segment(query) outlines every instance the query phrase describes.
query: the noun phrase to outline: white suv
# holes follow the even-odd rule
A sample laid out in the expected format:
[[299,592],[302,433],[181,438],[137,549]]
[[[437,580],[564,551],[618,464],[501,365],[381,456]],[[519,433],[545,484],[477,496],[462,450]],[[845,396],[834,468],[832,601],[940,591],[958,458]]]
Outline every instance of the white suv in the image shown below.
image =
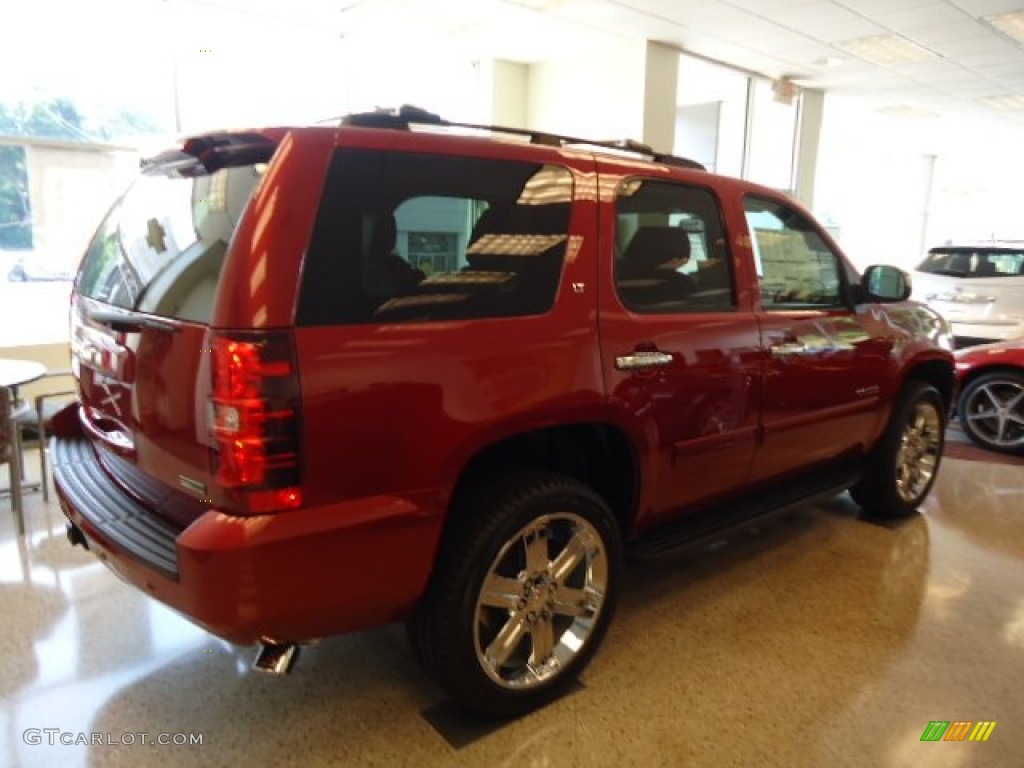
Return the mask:
[[975,245],[954,245],[931,248],[914,273],[913,298],[931,306],[950,322],[957,345],[962,346],[1024,337],[1024,241],[994,242]]

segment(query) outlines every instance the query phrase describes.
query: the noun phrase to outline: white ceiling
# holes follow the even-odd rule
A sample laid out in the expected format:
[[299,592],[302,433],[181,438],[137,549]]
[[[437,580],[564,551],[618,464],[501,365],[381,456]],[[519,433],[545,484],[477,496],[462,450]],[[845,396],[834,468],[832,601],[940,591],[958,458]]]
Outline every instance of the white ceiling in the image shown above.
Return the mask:
[[[1024,100],[1024,46],[986,23],[985,17],[1024,9],[1022,0],[628,0],[297,0],[282,8],[276,0],[262,0],[281,14],[314,13],[319,21],[333,24],[344,34],[449,39],[480,54],[521,61],[535,61],[577,50],[589,39],[608,34],[654,40],[770,78],[790,77],[800,85],[845,94],[891,114],[932,114],[940,118],[986,122],[1024,130],[1024,109],[998,110],[981,99],[1014,95]],[[896,33],[938,55],[927,61],[880,67],[844,51],[842,43],[859,38]],[[842,63],[828,67],[826,60],[841,59]]]

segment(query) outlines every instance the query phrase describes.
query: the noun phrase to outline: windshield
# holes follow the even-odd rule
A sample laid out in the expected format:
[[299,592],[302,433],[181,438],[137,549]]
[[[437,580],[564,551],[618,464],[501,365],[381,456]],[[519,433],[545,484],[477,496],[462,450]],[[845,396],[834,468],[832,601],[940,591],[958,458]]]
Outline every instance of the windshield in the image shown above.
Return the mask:
[[87,249],[76,286],[79,294],[117,307],[165,317],[204,323],[208,322],[228,243],[265,168],[265,163],[227,167],[208,175],[194,165],[185,170],[180,164],[149,169],[112,208]]
[[952,247],[954,248],[933,248],[917,268],[919,272],[967,278],[1003,277],[1024,275],[1024,249]]

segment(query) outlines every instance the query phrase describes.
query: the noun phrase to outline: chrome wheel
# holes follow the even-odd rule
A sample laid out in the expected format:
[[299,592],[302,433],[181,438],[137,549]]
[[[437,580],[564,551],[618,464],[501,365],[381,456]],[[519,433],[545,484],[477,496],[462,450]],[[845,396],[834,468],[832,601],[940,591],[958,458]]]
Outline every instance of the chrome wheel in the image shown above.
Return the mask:
[[1010,373],[986,376],[973,382],[965,389],[959,405],[960,421],[969,437],[983,447],[998,451],[1017,452],[1024,450],[1024,377]]
[[903,427],[896,459],[896,489],[901,501],[910,504],[916,504],[931,485],[937,469],[943,443],[943,419],[932,400],[920,399],[914,403],[909,418]]
[[492,681],[505,688],[526,689],[542,685],[558,675],[587,643],[600,618],[608,588],[609,561],[598,530],[582,516],[566,512],[540,516],[523,527],[503,545],[487,570],[476,603],[474,629],[474,644],[479,664]]

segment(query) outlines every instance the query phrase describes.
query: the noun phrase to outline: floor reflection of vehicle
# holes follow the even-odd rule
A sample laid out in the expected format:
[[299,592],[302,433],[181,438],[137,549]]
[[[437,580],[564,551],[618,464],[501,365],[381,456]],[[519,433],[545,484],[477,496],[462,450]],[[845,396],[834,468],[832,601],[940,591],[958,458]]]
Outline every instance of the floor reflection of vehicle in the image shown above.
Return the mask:
[[982,448],[1005,453],[1024,454],[1024,340],[976,346],[956,353],[956,369],[960,390],[957,406],[960,423],[970,439]]

